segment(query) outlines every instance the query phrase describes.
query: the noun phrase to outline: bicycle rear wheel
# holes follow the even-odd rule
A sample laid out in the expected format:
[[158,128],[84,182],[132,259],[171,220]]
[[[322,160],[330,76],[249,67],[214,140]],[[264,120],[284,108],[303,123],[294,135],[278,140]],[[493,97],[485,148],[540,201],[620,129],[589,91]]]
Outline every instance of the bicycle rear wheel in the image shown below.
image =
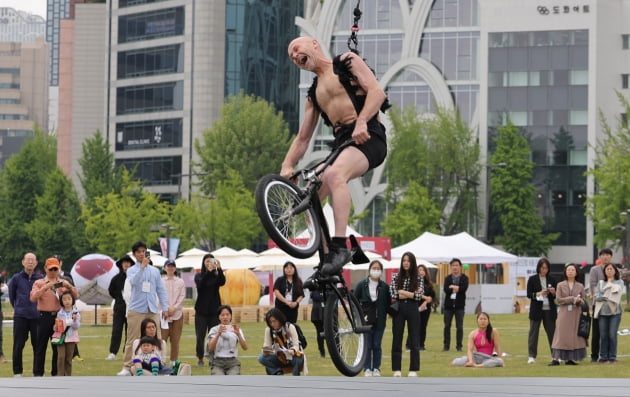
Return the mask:
[[255,195],[257,212],[263,226],[273,241],[289,255],[299,258],[307,258],[313,255],[319,248],[321,239],[321,231],[318,219],[313,209],[310,205],[304,210],[298,213],[294,211],[295,207],[303,201],[300,189],[289,180],[278,175],[267,175],[258,182]]
[[350,293],[345,289],[339,290],[342,296],[341,300],[334,291],[330,291],[327,298],[324,313],[324,333],[329,353],[336,368],[345,376],[355,376],[361,372],[367,356],[367,334],[363,333],[357,333],[354,325],[362,325],[361,310],[358,300]]

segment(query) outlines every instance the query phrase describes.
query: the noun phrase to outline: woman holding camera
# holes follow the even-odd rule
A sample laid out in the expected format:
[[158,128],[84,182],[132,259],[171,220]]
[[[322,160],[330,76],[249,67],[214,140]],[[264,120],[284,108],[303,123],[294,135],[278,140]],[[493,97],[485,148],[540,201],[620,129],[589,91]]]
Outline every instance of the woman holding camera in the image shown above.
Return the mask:
[[195,321],[196,343],[196,355],[198,359],[198,366],[204,366],[203,358],[205,348],[204,343],[210,329],[219,323],[217,315],[218,309],[221,304],[219,289],[221,286],[225,285],[226,279],[219,261],[211,254],[205,254],[202,260],[202,264],[200,273],[196,274],[194,279],[197,290],[197,299],[195,303]]
[[240,345],[243,350],[247,350],[248,347],[242,329],[236,324],[232,324],[232,310],[230,306],[226,305],[221,305],[218,310],[219,325],[213,327],[210,331],[208,338],[208,350],[213,359],[211,363],[211,375],[240,375],[241,362],[238,359],[238,346]]

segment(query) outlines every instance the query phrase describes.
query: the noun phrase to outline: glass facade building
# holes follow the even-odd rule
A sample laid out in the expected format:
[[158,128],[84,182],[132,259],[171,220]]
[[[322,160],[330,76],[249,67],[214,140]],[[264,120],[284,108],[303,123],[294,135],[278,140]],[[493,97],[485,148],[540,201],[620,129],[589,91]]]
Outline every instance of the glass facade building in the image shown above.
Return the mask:
[[283,112],[285,120],[289,123],[291,131],[297,131],[299,125],[298,92],[295,88],[299,81],[299,71],[290,61],[287,52],[288,43],[300,34],[294,22],[295,17],[303,14],[303,2],[278,0],[264,1],[234,0],[226,0],[225,96],[237,95],[241,91],[258,96],[275,105],[276,109]]
[[[556,245],[586,245],[586,218],[585,214],[587,153],[588,97],[588,30],[556,30],[548,31],[490,33],[488,37],[488,142],[491,143],[497,126],[505,124],[509,120],[520,129],[529,142],[535,167],[533,182],[537,190],[537,206],[546,223],[546,232],[560,232]],[[497,224],[490,224],[488,237],[492,239],[497,230]],[[488,149],[492,153],[492,144]]]
[[63,19],[67,19],[70,17],[71,5],[71,0],[48,0],[47,5],[46,34],[46,40],[49,44],[50,48],[50,86],[58,86],[59,82],[60,31],[61,21]]

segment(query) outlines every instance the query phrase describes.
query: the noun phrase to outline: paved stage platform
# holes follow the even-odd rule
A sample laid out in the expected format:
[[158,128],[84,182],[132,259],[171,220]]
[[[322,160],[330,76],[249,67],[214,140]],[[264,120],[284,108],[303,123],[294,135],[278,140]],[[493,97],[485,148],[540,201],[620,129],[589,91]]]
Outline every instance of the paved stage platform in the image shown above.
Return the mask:
[[358,377],[352,378],[342,377],[240,376],[142,377],[126,377],[108,376],[104,377],[86,377],[0,378],[0,389],[3,395],[23,397],[40,396],[88,397],[159,396],[205,396],[236,397],[246,396],[269,397],[332,397],[369,396],[388,397],[404,395],[451,397],[474,396],[565,396],[569,397],[588,396],[626,397],[630,395],[630,379],[570,378],[396,378],[387,377],[373,378]]

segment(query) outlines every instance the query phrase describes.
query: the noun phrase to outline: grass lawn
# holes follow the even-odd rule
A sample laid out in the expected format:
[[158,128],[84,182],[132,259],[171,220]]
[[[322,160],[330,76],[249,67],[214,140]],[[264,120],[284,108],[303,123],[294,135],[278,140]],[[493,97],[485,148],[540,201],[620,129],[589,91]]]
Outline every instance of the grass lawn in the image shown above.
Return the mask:
[[[464,353],[455,352],[454,348],[449,352],[441,352],[442,344],[442,315],[433,312],[428,325],[427,351],[421,353],[421,365],[420,376],[425,377],[479,376],[490,377],[585,377],[601,378],[608,377],[618,378],[627,377],[630,366],[630,336],[619,336],[618,357],[619,361],[617,365],[592,364],[589,357],[577,366],[547,367],[550,357],[544,332],[541,326],[538,358],[535,364],[527,365],[527,335],[529,324],[527,314],[499,314],[491,316],[492,325],[500,331],[503,348],[508,355],[505,359],[507,367],[490,369],[476,368],[456,368],[448,366],[452,359]],[[81,340],[79,347],[83,362],[73,361],[73,376],[113,376],[122,368],[121,352],[118,361],[108,361],[104,360],[108,353],[111,326],[85,326],[80,329]],[[262,346],[263,330],[263,323],[241,323],[249,346],[249,350],[239,352],[242,365],[242,373],[248,375],[264,375],[264,368],[255,360]],[[309,321],[300,322],[310,346],[306,349],[308,359],[309,375],[324,376],[341,376],[329,358],[321,359],[318,354],[314,328]],[[209,367],[200,368],[196,367],[194,327],[186,324],[180,348],[180,360],[191,363],[193,375],[209,375]],[[391,376],[391,320],[388,325],[383,342],[383,361],[381,369],[383,376]],[[5,357],[10,361],[12,351],[12,327],[4,327],[3,332]],[[32,365],[32,351],[29,340],[24,351],[24,376],[30,376]],[[467,335],[475,326],[475,316],[466,314],[464,344]],[[0,377],[12,377],[11,362],[0,364]],[[630,328],[630,315],[624,312],[620,329]],[[403,353],[403,375],[407,374],[409,353]],[[48,349],[46,376],[50,373],[50,349]],[[453,326],[452,336],[454,340],[455,331]]]

